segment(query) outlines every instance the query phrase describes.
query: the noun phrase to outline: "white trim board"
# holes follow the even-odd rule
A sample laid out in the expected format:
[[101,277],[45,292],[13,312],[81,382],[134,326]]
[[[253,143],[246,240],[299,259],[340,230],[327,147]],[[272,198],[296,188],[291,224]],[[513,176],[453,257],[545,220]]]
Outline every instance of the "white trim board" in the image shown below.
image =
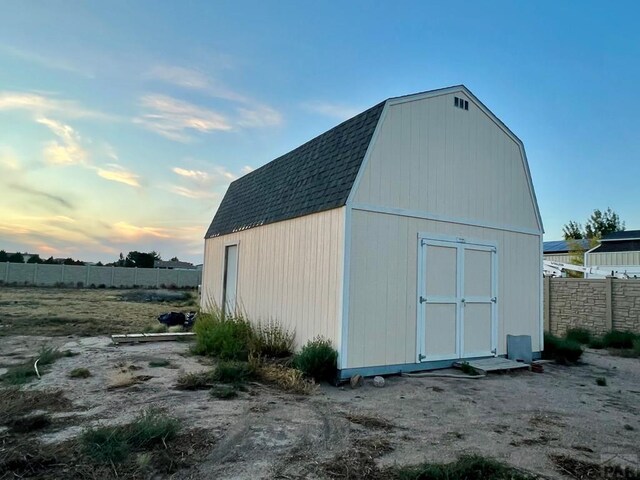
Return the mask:
[[459,224],[491,229],[537,236],[541,236],[543,232],[539,230],[504,225],[500,225],[489,222],[485,222],[439,214],[423,211],[373,205],[357,203],[350,205],[352,209],[357,210],[385,214],[403,216],[428,220]]

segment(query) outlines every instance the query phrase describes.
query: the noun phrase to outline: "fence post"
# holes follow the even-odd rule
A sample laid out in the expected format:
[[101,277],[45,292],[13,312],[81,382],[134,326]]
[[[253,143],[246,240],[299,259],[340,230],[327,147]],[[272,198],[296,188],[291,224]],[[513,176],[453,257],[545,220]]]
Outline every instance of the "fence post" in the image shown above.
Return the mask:
[[613,278],[609,276],[605,280],[605,286],[606,308],[606,322],[605,326],[608,332],[609,331],[613,330],[613,316],[612,293],[612,288]]
[[6,262],[5,277],[5,283],[8,283],[9,275],[10,262]]
[[111,287],[114,286],[115,267],[114,264],[113,266],[112,264],[111,271],[111,280],[110,285]]
[[35,285],[37,285],[37,281],[38,265],[36,262],[34,265],[33,283]]
[[61,283],[64,284],[65,265],[63,262],[61,270]]
[[159,279],[160,269],[158,266],[156,269],[156,288],[159,288]]
[[86,276],[85,287],[88,287],[89,285],[90,277],[90,273],[91,265],[87,265],[86,268],[87,266]]
[[544,277],[544,298],[543,302],[544,310],[544,331],[551,333],[551,329],[550,322],[551,324],[550,311],[550,277]]
[[137,277],[138,267],[134,267],[134,283],[133,281],[134,287],[137,287]]

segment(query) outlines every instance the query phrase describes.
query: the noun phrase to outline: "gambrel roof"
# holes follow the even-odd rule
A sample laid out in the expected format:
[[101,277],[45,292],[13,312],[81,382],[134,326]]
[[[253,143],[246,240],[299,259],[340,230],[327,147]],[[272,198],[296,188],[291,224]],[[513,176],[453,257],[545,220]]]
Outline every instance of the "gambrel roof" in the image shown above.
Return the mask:
[[520,149],[539,228],[543,229],[523,144],[506,126],[463,85],[434,90],[388,99],[344,122],[295,149],[231,183],[204,237],[210,238],[344,206],[353,188],[369,147],[386,105],[411,101],[449,93],[463,92],[496,123],[499,127],[517,143]]
[[345,204],[361,165],[384,106],[382,102],[311,140],[299,147],[231,183],[204,238],[209,238],[339,207]]

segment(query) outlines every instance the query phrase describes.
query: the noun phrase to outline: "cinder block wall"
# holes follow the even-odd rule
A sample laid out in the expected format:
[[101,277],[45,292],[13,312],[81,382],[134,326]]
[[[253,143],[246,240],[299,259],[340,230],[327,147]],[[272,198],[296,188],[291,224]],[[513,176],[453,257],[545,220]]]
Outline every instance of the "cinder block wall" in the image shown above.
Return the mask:
[[622,280],[614,279],[612,283],[612,289],[613,329],[624,331],[628,330],[636,333],[640,333],[640,280]]
[[563,336],[569,328],[585,328],[597,335],[601,335],[611,330],[632,331],[640,334],[640,280],[628,280],[611,278],[599,279],[545,278],[544,299],[545,330],[555,335]]

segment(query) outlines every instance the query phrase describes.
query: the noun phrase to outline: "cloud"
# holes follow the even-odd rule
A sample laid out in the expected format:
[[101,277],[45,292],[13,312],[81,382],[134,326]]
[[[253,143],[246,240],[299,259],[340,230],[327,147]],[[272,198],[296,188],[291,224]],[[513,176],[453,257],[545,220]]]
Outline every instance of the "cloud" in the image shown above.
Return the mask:
[[105,179],[125,184],[134,187],[139,187],[141,186],[138,180],[139,176],[127,170],[119,164],[110,163],[105,166],[105,168],[97,167],[97,174],[101,177]]
[[94,78],[94,75],[90,72],[74,65],[65,60],[59,58],[55,58],[49,55],[45,56],[10,46],[0,46],[0,51],[16,58],[51,69],[58,70],[83,76],[89,78]]
[[195,131],[203,133],[208,133],[214,131],[226,131],[232,129],[232,125],[225,116],[217,112],[183,101],[164,95],[156,94],[144,96],[139,104],[148,111],[133,121],[142,125],[148,129],[169,139],[184,142],[189,141],[188,131]]
[[43,151],[45,162],[52,166],[64,166],[79,165],[95,171],[101,178],[135,187],[140,187],[139,176],[117,163],[118,157],[116,150],[109,144],[105,144],[101,153],[114,161],[101,166],[91,165],[89,161],[89,153],[81,144],[81,137],[71,126],[48,118],[42,117],[35,120],[39,123],[46,126],[58,137],[59,141],[48,142]]
[[12,153],[9,149],[3,148],[0,151],[0,169],[13,172],[17,172],[21,170],[21,164],[17,156]]
[[212,168],[208,171],[175,167],[171,170],[180,178],[180,184],[174,184],[169,186],[169,190],[178,195],[189,198],[196,199],[201,199],[205,198],[212,199],[218,199],[220,196],[220,190],[227,187],[233,181],[239,177],[225,168],[217,166]]
[[75,101],[60,99],[52,95],[47,96],[40,93],[11,91],[0,91],[0,111],[17,110],[27,111],[37,116],[44,116],[52,114],[65,118],[89,118],[100,120],[117,121],[122,119],[119,117],[88,109],[83,107]]
[[272,108],[265,105],[257,105],[252,108],[246,108],[242,107],[237,109],[239,116],[237,124],[242,127],[264,127],[277,126],[282,123],[282,115]]
[[70,202],[63,198],[63,197],[46,192],[33,188],[18,184],[11,184],[7,187],[15,191],[51,202],[68,209],[74,209],[74,206]]
[[58,137],[60,141],[53,141],[48,143],[43,150],[45,161],[51,165],[68,165],[83,164],[87,161],[88,153],[81,145],[81,139],[77,132],[69,125],[44,117],[40,117],[36,121],[41,124],[46,126]]
[[245,175],[254,171],[254,168],[250,166],[246,165],[241,169],[242,176],[243,175]]
[[198,70],[178,66],[164,65],[158,65],[151,69],[145,76],[150,79],[160,81],[184,88],[200,91],[212,97],[219,98],[235,102],[246,103],[250,103],[250,100],[245,96],[226,87]]
[[341,120],[346,120],[362,112],[361,108],[328,102],[317,101],[302,103],[302,108],[310,112]]
[[169,230],[161,228],[142,226],[137,226],[123,221],[113,224],[113,233],[117,236],[113,241],[138,241],[145,237],[162,238],[170,238],[171,236]]

